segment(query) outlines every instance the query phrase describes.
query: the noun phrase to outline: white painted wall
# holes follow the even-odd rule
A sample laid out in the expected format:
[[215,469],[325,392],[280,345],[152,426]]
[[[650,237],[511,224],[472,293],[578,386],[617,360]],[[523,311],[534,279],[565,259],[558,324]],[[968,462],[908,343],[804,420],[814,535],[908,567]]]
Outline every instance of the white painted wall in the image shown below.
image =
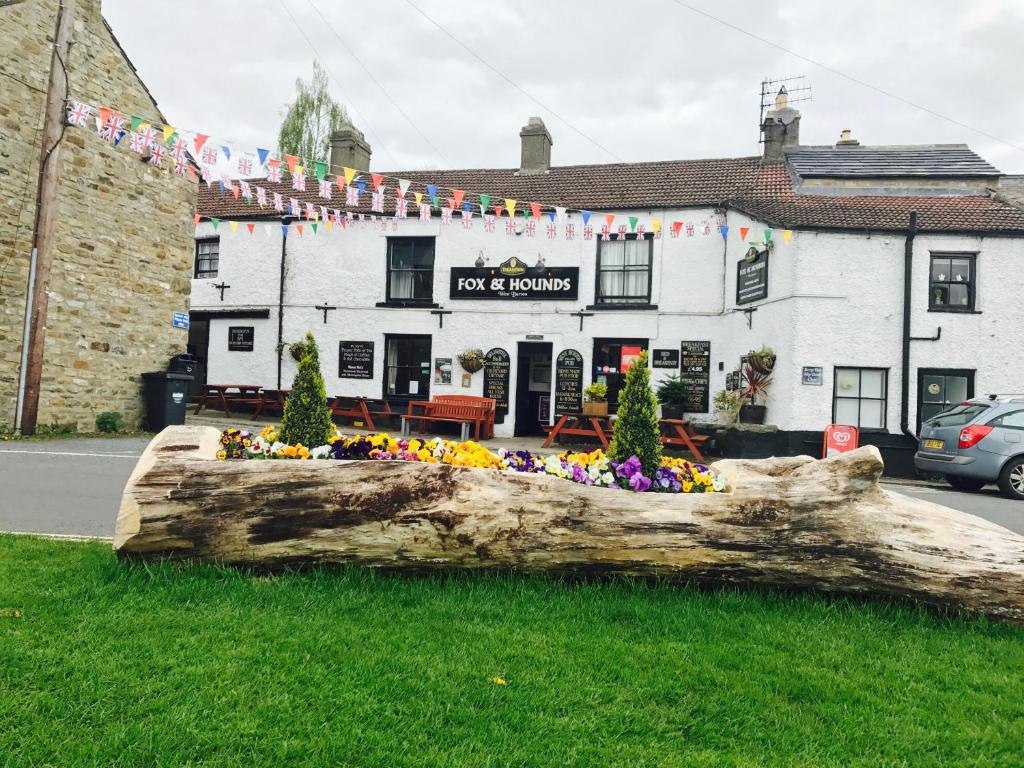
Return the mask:
[[[745,313],[735,311],[736,266],[753,240],[763,240],[764,224],[731,210],[725,217],[731,231],[726,244],[718,233],[713,209],[630,211],[644,220],[658,216],[666,223],[662,239],[655,241],[652,300],[659,310],[599,311],[581,321],[570,314],[593,303],[597,240],[583,241],[578,214],[575,240],[547,239],[542,219],[535,237],[505,235],[503,220],[488,234],[479,218],[465,231],[458,216],[445,228],[436,217],[429,225],[411,218],[383,231],[369,222],[343,230],[338,227],[313,235],[307,222],[302,238],[293,232],[288,239],[284,340],[291,343],[311,329],[319,342],[328,394],[381,396],[385,333],[433,335],[431,357],[456,357],[469,347],[504,347],[511,356],[511,413],[497,433],[512,434],[518,342],[540,333],[557,353],[571,347],[583,354],[587,384],[592,378],[593,338],[648,338],[650,348],[677,348],[681,340],[711,340],[711,394],[721,389],[743,353],[767,343],[779,356],[768,406],[768,421],[784,429],[819,430],[831,421],[834,366],[859,366],[888,368],[887,428],[893,433],[899,428],[903,236],[796,231],[788,244],[777,230],[769,269],[769,299],[751,304],[750,327]],[[940,342],[912,342],[911,376],[921,367],[977,369],[976,392],[1024,390],[1024,363],[1012,339],[1024,323],[1015,269],[1023,245],[1019,239],[918,235],[915,245],[912,334],[931,337],[942,326]],[[276,223],[264,234],[264,222],[257,220],[253,236],[242,223],[234,234],[224,221],[217,232],[205,221],[197,225],[197,237],[220,235],[220,271],[217,278],[193,281],[193,309],[270,307],[269,320],[212,319],[207,380],[213,383],[252,383],[275,387],[278,279],[282,232]],[[578,302],[464,301],[448,299],[449,269],[472,265],[481,251],[491,267],[514,255],[532,265],[542,253],[548,266],[581,267]],[[386,237],[436,235],[434,301],[453,314],[444,316],[443,329],[429,310],[375,307],[385,299]],[[935,313],[926,309],[930,250],[978,252],[977,314]],[[338,379],[338,341],[367,340],[375,342],[374,380]],[[227,352],[227,327],[231,325],[255,326],[254,352]],[[673,220],[712,223],[711,236],[669,238],[668,224]],[[431,393],[482,393],[483,372],[474,374],[471,389],[461,388],[461,369],[455,361],[451,385],[431,385]],[[823,367],[823,386],[801,385],[801,366]],[[295,367],[286,352],[282,386],[289,386]],[[916,424],[916,380],[911,379],[911,428]],[[313,306],[325,303],[339,307],[326,318]],[[212,283],[229,283],[222,303]],[[745,242],[739,238],[739,227],[751,228]],[[670,371],[652,370],[655,382]]]

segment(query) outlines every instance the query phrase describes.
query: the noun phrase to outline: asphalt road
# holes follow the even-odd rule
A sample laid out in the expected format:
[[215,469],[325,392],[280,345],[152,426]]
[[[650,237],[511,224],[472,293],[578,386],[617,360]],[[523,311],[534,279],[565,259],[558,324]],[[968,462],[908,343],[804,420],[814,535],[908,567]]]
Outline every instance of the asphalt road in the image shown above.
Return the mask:
[[[123,487],[147,442],[145,438],[119,439],[75,439],[44,441],[14,441],[0,444],[0,531],[111,537]],[[886,483],[888,489],[977,515],[1024,535],[1024,502],[1005,499],[991,486],[979,493],[960,493],[940,487]]]

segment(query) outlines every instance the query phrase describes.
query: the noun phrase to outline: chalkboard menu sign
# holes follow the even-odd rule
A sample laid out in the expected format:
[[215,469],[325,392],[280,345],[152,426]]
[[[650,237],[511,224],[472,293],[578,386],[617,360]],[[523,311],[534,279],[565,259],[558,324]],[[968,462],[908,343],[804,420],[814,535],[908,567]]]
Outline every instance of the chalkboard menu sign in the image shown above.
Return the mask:
[[757,259],[750,261],[744,259],[738,262],[737,269],[736,304],[744,304],[766,298],[768,294],[768,253],[759,254]]
[[504,417],[509,410],[510,357],[508,352],[501,348],[493,348],[486,353],[483,383],[483,397],[495,399],[496,415],[496,423],[503,423]]
[[672,349],[654,349],[651,353],[651,360],[652,368],[657,368],[678,369],[680,364],[680,354],[678,350]]
[[686,388],[686,400],[682,410],[688,413],[709,413],[710,365],[710,341],[682,341],[681,346],[681,362],[682,368],[680,377]]
[[254,327],[250,326],[229,326],[228,331],[228,351],[253,351],[254,345]]
[[366,379],[372,379],[374,374],[374,341],[340,341],[339,346],[339,378]]
[[566,349],[559,353],[556,360],[555,401],[555,414],[578,414],[582,412],[583,369],[583,359],[581,354],[573,349]]

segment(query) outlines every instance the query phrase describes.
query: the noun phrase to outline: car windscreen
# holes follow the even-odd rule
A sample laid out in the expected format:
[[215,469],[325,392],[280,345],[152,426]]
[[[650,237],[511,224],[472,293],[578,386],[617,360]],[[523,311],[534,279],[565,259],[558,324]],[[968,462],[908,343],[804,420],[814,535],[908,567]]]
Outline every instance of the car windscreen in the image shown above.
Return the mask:
[[988,406],[979,404],[965,403],[953,407],[948,410],[938,414],[924,423],[931,427],[937,427],[960,426],[965,425],[972,421],[980,414],[988,410]]

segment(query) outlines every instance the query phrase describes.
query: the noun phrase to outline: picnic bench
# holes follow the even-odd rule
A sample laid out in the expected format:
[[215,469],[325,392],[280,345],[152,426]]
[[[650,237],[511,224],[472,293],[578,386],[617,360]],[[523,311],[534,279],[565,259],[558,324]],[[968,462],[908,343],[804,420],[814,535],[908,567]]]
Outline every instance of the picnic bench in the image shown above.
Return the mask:
[[603,449],[607,450],[609,446],[606,430],[610,423],[609,416],[586,416],[579,414],[561,414],[555,424],[551,428],[542,447],[549,447],[554,440],[561,435],[567,435],[593,437],[599,441]]
[[198,415],[203,408],[207,406],[207,401],[212,398],[214,402],[220,404],[226,417],[231,417],[230,405],[245,405],[259,403],[261,386],[255,385],[221,384],[205,384],[192,401],[197,405],[192,415]]
[[[433,423],[457,423],[461,425],[460,440],[468,441],[470,425],[474,426],[474,438],[479,440],[482,432],[486,431],[486,424],[489,417],[486,405],[469,402],[455,402],[436,400],[426,401],[410,401],[408,405],[408,413],[401,416],[401,432],[403,437],[409,437],[412,422],[417,422],[419,431],[432,429]],[[421,409],[420,414],[415,411]]]
[[483,439],[490,439],[494,437],[494,428],[496,417],[496,401],[492,398],[470,395],[448,394],[450,395],[437,395],[432,398],[432,402],[444,403],[467,404],[482,406],[484,408],[486,419],[483,425]]
[[253,415],[253,420],[255,420],[265,412],[277,411],[283,415],[287,398],[290,393],[290,389],[262,389],[260,393],[260,398]]
[[380,399],[357,397],[336,396],[329,405],[333,417],[344,417],[363,420],[367,428],[371,431],[377,431],[377,427],[374,421],[374,416],[391,420],[399,418],[400,414],[393,411],[387,399]]
[[662,432],[660,440],[665,445],[686,447],[698,462],[704,463],[704,458],[699,448],[710,438],[705,435],[697,435],[688,419],[660,419],[659,422]]

